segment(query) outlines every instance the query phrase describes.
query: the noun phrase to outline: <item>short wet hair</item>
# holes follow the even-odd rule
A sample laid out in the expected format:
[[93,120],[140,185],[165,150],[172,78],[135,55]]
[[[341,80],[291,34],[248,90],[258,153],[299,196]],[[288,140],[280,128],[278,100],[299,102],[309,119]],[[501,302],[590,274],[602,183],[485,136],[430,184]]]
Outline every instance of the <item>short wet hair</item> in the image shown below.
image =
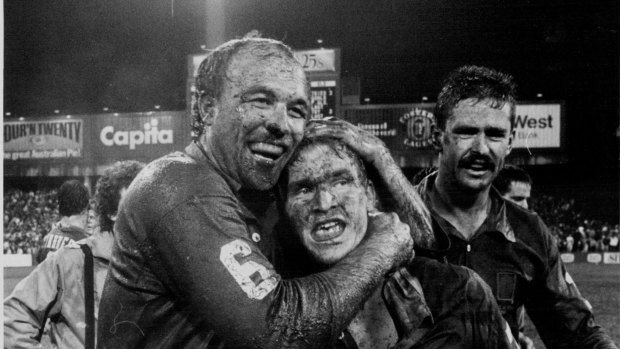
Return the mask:
[[205,124],[202,116],[200,112],[200,99],[205,98],[213,100],[218,100],[221,96],[224,84],[228,77],[227,74],[229,65],[235,55],[244,49],[250,50],[258,62],[273,58],[279,58],[295,64],[299,64],[295,58],[292,49],[281,41],[267,38],[262,38],[259,33],[252,31],[242,38],[231,40],[219,46],[210,52],[208,56],[202,61],[198,69],[198,74],[195,81],[195,90],[193,93],[192,104],[190,109],[192,122],[191,127],[193,139],[196,139],[204,133]]
[[58,197],[59,213],[61,216],[68,217],[74,215],[83,213],[84,211],[88,209],[90,197],[88,188],[84,184],[77,180],[68,180],[61,185],[58,191]]
[[358,154],[348,146],[341,141],[331,137],[323,136],[315,136],[313,137],[304,137],[293,153],[287,165],[281,174],[279,181],[279,185],[283,195],[286,197],[289,175],[289,167],[294,164],[302,161],[300,157],[301,152],[305,149],[313,146],[324,145],[333,150],[341,158],[351,158],[358,172],[359,177],[362,184],[367,185],[368,183],[367,168],[364,162]]
[[141,162],[132,160],[120,161],[115,163],[104,171],[103,175],[99,178],[96,185],[95,200],[95,211],[98,215],[101,231],[112,232],[114,221],[110,218],[117,213],[119,204],[121,197],[121,189],[129,186],[138,173],[141,171],[145,164]]
[[454,109],[460,101],[472,98],[479,101],[487,99],[491,101],[493,108],[501,109],[507,104],[511,105],[510,117],[511,125],[514,129],[514,125],[516,114],[516,84],[512,76],[487,67],[475,66],[463,66],[450,73],[445,80],[442,88],[438,96],[434,112],[437,127],[441,130],[445,130],[447,121],[452,115]]
[[523,168],[513,165],[507,164],[500,170],[498,174],[493,183],[493,186],[499,191],[502,196],[509,192],[511,183],[516,182],[526,183],[532,186],[532,180],[530,176]]

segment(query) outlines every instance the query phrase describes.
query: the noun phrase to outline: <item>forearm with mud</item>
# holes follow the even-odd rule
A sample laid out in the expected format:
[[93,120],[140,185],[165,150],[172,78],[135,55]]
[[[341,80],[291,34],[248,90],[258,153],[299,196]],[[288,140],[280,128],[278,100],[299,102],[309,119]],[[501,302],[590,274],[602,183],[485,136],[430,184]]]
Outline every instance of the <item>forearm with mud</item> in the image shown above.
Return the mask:
[[432,222],[430,213],[424,202],[413,186],[405,176],[387,149],[373,161],[373,165],[376,167],[387,186],[390,193],[396,202],[396,212],[401,220],[409,225],[411,229],[411,234],[416,246],[428,249],[436,248],[436,241],[432,229]]
[[411,252],[398,245],[389,233],[373,233],[353,251],[343,259],[326,271],[301,278],[282,280],[276,292],[272,308],[268,317],[271,333],[268,346],[307,348],[323,348],[334,342],[350,322],[364,303],[390,270],[407,261]]

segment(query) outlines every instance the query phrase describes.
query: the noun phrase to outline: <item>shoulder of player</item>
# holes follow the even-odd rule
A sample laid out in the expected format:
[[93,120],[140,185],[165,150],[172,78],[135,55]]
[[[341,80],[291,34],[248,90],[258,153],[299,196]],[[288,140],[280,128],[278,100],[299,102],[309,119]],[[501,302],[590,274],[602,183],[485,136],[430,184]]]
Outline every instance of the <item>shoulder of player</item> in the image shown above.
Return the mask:
[[68,237],[76,241],[81,240],[89,236],[89,235],[85,229],[75,226],[67,226],[65,227],[58,227],[57,234],[59,235]]
[[164,203],[170,206],[176,206],[192,197],[203,196],[223,196],[232,195],[232,190],[226,183],[225,179],[211,166],[205,163],[199,163],[194,159],[183,153],[177,152],[158,159],[148,164],[134,180],[125,200],[129,202],[135,201],[137,205],[160,205]]
[[80,245],[84,243],[84,240],[78,242],[72,241],[55,251],[50,252],[43,263],[51,263],[55,264],[60,265],[63,270],[69,270],[78,266],[82,266],[83,264],[84,254],[80,246]]
[[515,238],[520,241],[531,247],[539,246],[541,248],[547,245],[552,236],[546,225],[540,216],[536,213],[513,203],[505,199],[506,217],[515,234]]

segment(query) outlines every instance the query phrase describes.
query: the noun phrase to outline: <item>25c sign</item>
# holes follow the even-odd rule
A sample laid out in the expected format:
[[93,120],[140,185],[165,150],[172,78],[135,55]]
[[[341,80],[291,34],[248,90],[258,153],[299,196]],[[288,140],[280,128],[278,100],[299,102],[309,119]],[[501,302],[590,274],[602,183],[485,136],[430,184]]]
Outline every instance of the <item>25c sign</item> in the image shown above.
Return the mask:
[[331,49],[318,49],[320,50],[294,51],[295,58],[299,61],[303,68],[307,72],[313,72],[336,71],[335,62],[335,50]]

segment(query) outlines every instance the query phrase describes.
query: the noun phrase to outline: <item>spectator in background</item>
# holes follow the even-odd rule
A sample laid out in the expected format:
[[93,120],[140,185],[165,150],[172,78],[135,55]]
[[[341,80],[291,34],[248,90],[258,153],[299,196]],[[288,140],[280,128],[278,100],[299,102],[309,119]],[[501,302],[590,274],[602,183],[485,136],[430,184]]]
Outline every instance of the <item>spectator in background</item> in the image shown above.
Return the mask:
[[524,169],[513,165],[505,165],[499,172],[492,185],[497,189],[502,197],[509,200],[526,209],[529,209],[528,201],[531,195],[532,183],[531,177],[529,175]]
[[609,251],[612,252],[616,252],[620,251],[620,245],[618,233],[618,229],[617,228],[613,230],[612,229],[609,240]]
[[88,222],[89,194],[88,189],[79,180],[69,180],[62,184],[58,192],[58,201],[59,213],[61,217],[57,225],[44,237],[36,256],[37,263],[41,263],[50,251],[54,251],[69,243],[84,239],[89,235],[86,230]]
[[[106,170],[96,183],[95,208],[100,221],[101,229],[85,239],[62,246],[59,250],[50,254],[24,279],[20,281],[11,294],[4,302],[4,344],[6,348],[30,348],[39,347],[45,324],[48,319],[51,323],[49,335],[52,346],[60,348],[84,348],[86,343],[86,332],[84,278],[85,256],[79,245],[89,245],[93,258],[94,314],[97,314],[99,300],[107,274],[108,262],[114,238],[112,227],[117,213],[117,208],[125,190],[144,165],[136,161],[125,161],[116,163]],[[90,344],[87,348],[94,347],[94,335]]]
[[52,229],[52,223],[58,220],[57,194],[56,190],[41,190],[33,192],[26,192],[9,188],[4,194],[4,211],[5,215],[4,224],[4,254],[22,253],[23,252],[30,253],[38,248],[41,237]]
[[100,229],[99,218],[95,207],[96,203],[97,202],[92,202],[90,206],[88,217],[88,221],[87,230],[91,235],[95,233]]
[[572,252],[574,248],[574,245],[575,241],[572,235],[570,234],[568,234],[565,239],[566,247],[566,252]]

